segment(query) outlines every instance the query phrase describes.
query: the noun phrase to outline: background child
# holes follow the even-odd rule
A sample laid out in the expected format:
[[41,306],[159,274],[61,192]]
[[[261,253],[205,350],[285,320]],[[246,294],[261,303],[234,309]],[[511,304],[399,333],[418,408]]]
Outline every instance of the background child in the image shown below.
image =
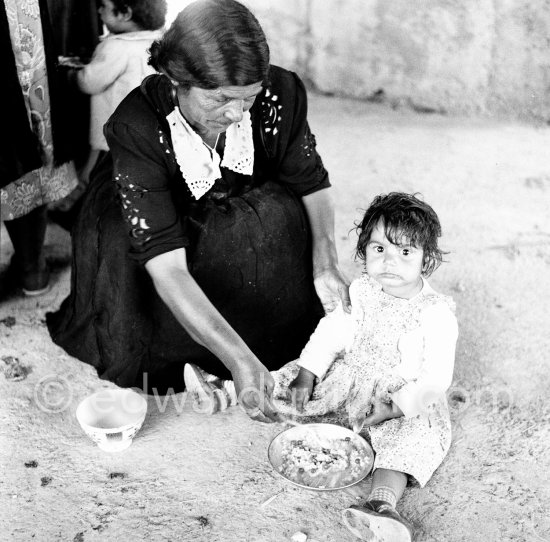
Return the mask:
[[[450,418],[445,394],[451,383],[458,330],[452,298],[436,293],[425,279],[440,265],[443,252],[437,247],[441,229],[438,217],[431,207],[413,195],[392,193],[375,198],[357,228],[359,236],[356,253],[365,263],[365,272],[350,285],[351,315],[340,307],[323,318],[297,361],[290,363],[275,373],[277,406],[284,412],[294,408],[307,417],[318,416],[351,426],[359,432],[362,427],[375,452],[375,460],[371,491],[365,504],[343,510],[344,522],[354,534],[364,540],[411,541],[413,528],[394,509],[410,479],[423,487],[447,454],[451,440]],[[235,403],[230,384],[217,382],[192,366],[186,366],[188,391],[205,400],[226,395]],[[291,398],[291,406],[281,400]],[[221,408],[228,402],[222,399]]]
[[103,23],[109,32],[98,45],[89,64],[76,73],[76,81],[81,91],[92,96],[90,106],[90,150],[88,158],[80,173],[80,191],[87,185],[90,173],[97,161],[101,151],[108,151],[108,146],[103,133],[103,126],[125,96],[142,82],[145,77],[156,72],[148,65],[149,49],[153,41],[161,36],[165,21],[167,7],[166,0],[100,0],[98,11]]

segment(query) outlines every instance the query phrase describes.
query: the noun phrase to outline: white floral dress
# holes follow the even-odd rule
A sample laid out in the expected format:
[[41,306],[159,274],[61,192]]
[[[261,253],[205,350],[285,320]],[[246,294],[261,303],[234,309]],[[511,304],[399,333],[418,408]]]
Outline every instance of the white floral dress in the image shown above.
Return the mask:
[[2,220],[10,220],[23,216],[39,206],[61,199],[71,192],[77,184],[77,176],[73,162],[68,162],[58,167],[54,167],[50,103],[42,30],[38,0],[4,0],[10,31],[10,35],[18,74],[33,131],[37,136],[42,148],[43,166],[26,174],[4,187],[0,189],[0,216]]
[[423,487],[447,454],[451,440],[451,427],[445,392],[451,383],[457,332],[452,298],[436,293],[425,280],[423,290],[411,300],[397,298],[383,292],[379,284],[364,274],[351,285],[350,292],[353,310],[351,315],[344,314],[324,317],[298,360],[273,373],[276,381],[274,396],[279,409],[287,414],[293,413],[285,399],[289,383],[295,378],[301,365],[320,376],[301,420],[338,423],[349,426],[360,410],[367,413],[375,396],[385,402],[395,401],[405,415],[362,430],[364,436],[369,439],[376,454],[374,468],[384,468],[407,473]]

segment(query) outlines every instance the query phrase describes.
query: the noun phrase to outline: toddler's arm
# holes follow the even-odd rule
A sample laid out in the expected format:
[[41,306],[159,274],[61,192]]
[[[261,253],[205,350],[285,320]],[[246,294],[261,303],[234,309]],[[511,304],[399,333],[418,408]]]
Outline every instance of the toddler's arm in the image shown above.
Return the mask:
[[354,329],[352,316],[348,313],[346,313],[340,304],[336,309],[323,317],[301,353],[298,363],[298,365],[310,371],[318,378],[323,378],[325,374],[335,359],[346,347],[351,341]]
[[297,378],[290,383],[289,390],[290,399],[296,402],[297,411],[302,411],[310,397],[315,383],[315,378],[323,378],[333,361],[345,348],[351,341],[353,334],[353,321],[351,316],[339,305],[336,309],[323,317],[301,353],[298,363],[300,370]]
[[127,58],[125,54],[119,53],[116,41],[107,38],[97,46],[89,64],[77,72],[76,79],[79,87],[82,92],[93,95],[102,92],[113,83],[124,72],[127,62]]
[[426,309],[421,317],[424,347],[423,358],[419,374],[415,379],[411,380],[396,392],[392,393],[392,400],[407,418],[426,413],[428,407],[439,399],[444,396],[451,384],[453,375],[456,343],[458,335],[458,327],[456,318],[452,312],[446,305],[438,304]]

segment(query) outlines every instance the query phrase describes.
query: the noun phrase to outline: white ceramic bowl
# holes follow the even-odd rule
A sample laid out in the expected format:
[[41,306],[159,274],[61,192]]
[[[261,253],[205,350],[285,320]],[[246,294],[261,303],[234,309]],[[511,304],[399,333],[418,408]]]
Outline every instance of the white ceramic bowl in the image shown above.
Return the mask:
[[338,490],[354,485],[366,477],[371,471],[374,461],[374,454],[372,448],[364,438],[347,428],[332,424],[314,423],[292,427],[278,434],[271,442],[268,449],[268,459],[276,472],[297,486],[318,491]]
[[76,413],[77,420],[86,433],[102,450],[110,452],[122,451],[130,446],[133,438],[142,425],[147,411],[147,401],[139,394],[129,389],[106,389],[95,393],[83,400],[77,408]]

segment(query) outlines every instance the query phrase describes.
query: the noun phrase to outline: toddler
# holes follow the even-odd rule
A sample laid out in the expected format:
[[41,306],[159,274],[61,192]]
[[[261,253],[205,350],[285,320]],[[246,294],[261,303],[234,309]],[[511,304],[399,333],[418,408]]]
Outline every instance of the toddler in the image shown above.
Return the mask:
[[125,96],[142,82],[145,77],[156,72],[148,65],[149,49],[153,41],[161,37],[167,9],[166,0],[100,0],[98,11],[103,23],[109,32],[96,47],[90,63],[76,73],[76,81],[81,91],[91,95],[90,142],[90,153],[80,175],[81,185],[87,185],[90,174],[101,152],[109,149],[103,133],[103,126]]
[[[412,527],[395,509],[409,480],[424,486],[447,454],[451,440],[450,417],[445,394],[452,380],[458,328],[452,299],[436,292],[425,279],[441,264],[443,252],[437,247],[441,229],[437,215],[429,205],[410,194],[392,193],[374,198],[357,229],[359,235],[356,254],[365,264],[364,273],[350,285],[351,315],[340,307],[321,320],[298,360],[273,373],[276,382],[274,396],[278,408],[283,412],[304,415],[309,421],[315,418],[350,425],[370,440],[375,456],[371,492],[364,506],[353,506],[343,511],[344,524],[361,540],[388,540],[399,542],[412,541]],[[222,382],[188,364],[184,370],[188,391],[204,403],[209,402],[211,411],[237,402],[234,389],[228,381]]]

